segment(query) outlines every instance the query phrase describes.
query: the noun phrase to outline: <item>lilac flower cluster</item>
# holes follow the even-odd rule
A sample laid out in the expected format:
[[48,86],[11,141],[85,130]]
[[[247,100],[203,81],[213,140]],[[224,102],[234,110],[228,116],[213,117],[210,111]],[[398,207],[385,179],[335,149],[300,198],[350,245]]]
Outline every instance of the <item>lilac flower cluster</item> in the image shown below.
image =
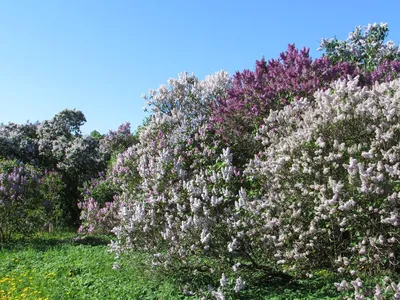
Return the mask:
[[111,131],[100,140],[100,145],[99,149],[101,154],[106,156],[105,159],[108,160],[110,159],[112,154],[124,152],[128,148],[133,145],[135,138],[131,131],[131,126],[129,122],[120,125],[116,131]]
[[228,91],[228,97],[219,99],[211,119],[221,134],[232,131],[240,136],[244,132],[251,131],[259,125],[271,109],[279,109],[292,102],[304,97],[312,98],[314,92],[319,89],[327,88],[332,81],[341,78],[345,78],[349,75],[354,76],[359,74],[359,70],[347,62],[341,62],[334,65],[325,57],[313,60],[309,55],[309,49],[298,50],[294,45],[289,45],[287,51],[281,53],[279,59],[273,59],[267,62],[263,59],[256,62],[255,71],[246,70],[242,72],[238,72],[234,75],[233,86]]

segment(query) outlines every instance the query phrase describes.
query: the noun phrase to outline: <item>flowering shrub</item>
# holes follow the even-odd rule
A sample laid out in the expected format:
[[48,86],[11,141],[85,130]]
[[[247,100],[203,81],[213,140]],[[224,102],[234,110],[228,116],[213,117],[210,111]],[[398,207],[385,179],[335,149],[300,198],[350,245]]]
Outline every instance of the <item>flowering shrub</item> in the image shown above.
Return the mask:
[[70,225],[75,223],[78,218],[77,200],[79,196],[78,189],[86,181],[103,169],[105,165],[101,159],[99,148],[99,141],[90,136],[82,136],[80,128],[86,120],[81,111],[65,109],[49,120],[34,123],[18,124],[10,123],[6,125],[0,125],[0,159],[16,159],[21,162],[36,166],[41,170],[55,170],[55,172],[48,173],[46,178],[39,182],[45,188],[42,192],[46,194],[46,190],[55,197],[54,192],[59,191],[57,208],[48,206],[46,210],[62,210],[62,215],[57,217],[57,224],[62,220]]
[[113,227],[117,225],[117,213],[119,208],[118,193],[120,190],[117,185],[112,182],[110,178],[106,178],[104,174],[100,174],[99,178],[92,178],[89,184],[85,185],[83,190],[84,200],[78,203],[78,207],[82,210],[80,216],[82,223],[78,231],[81,233],[109,233]]
[[181,112],[188,118],[193,119],[210,115],[212,109],[211,105],[218,99],[226,96],[226,89],[230,86],[231,82],[227,72],[221,71],[205,78],[205,80],[200,80],[196,77],[187,73],[180,74],[178,79],[169,78],[168,83],[169,87],[165,85],[161,85],[158,90],[149,89],[149,95],[142,96],[146,101],[145,111],[151,108],[154,113],[171,114],[174,109]]
[[22,161],[27,162],[34,164],[38,163],[38,147],[36,130],[37,128],[37,124],[29,123],[18,125],[20,124],[10,123],[9,124],[0,126],[0,157],[7,159],[18,159]]
[[37,230],[43,223],[45,216],[44,207],[41,202],[41,198],[37,196],[38,186],[38,177],[39,173],[33,167],[17,161],[0,161],[0,238],[1,244],[11,238],[13,234],[19,234],[17,233],[27,234]]
[[369,74],[366,75],[366,81],[372,84],[376,82],[388,82],[393,80],[397,78],[399,78],[400,70],[400,61],[386,61],[374,68],[374,71]]
[[320,58],[313,60],[309,55],[309,49],[298,50],[294,45],[289,45],[287,51],[280,54],[280,58],[271,60],[267,62],[263,59],[256,62],[256,67],[254,72],[247,70],[235,73],[232,87],[228,91],[228,97],[219,99],[218,104],[214,111],[212,119],[222,134],[232,131],[238,136],[242,136],[243,132],[255,132],[262,121],[268,114],[269,110],[282,108],[289,103],[303,97],[312,97],[314,92],[321,88],[327,88],[332,81],[349,75],[354,76],[359,73],[357,69],[346,62],[333,65],[327,57]]
[[[100,200],[89,196],[86,201],[80,205],[83,210],[81,217],[86,227],[91,224],[90,230],[96,230],[96,224],[103,224],[103,216],[108,208],[126,207],[123,203],[141,201],[146,202],[146,199],[151,199],[155,193],[162,193],[165,187],[173,187],[172,182],[181,181],[184,171],[180,166],[180,154],[187,146],[187,141],[193,138],[197,129],[206,119],[211,107],[210,103],[218,97],[223,96],[223,92],[230,83],[229,77],[226,72],[220,72],[208,77],[202,82],[192,75],[181,74],[179,79],[169,79],[169,88],[162,85],[158,91],[150,91],[150,95],[145,97],[149,106],[155,114],[140,131],[138,144],[130,147],[124,152],[118,154],[107,174],[105,181],[119,185],[123,191],[116,200],[103,206]],[[146,237],[143,232],[142,237]]]
[[389,30],[387,23],[378,24],[374,23],[363,28],[359,26],[349,34],[348,40],[341,41],[336,38],[326,39],[322,39],[319,50],[324,50],[324,57],[328,57],[332,64],[336,65],[345,62],[347,62],[360,69],[363,76],[363,84],[373,85],[376,82],[388,82],[400,77],[400,47],[390,40],[385,43]]
[[[207,132],[207,123],[195,128],[179,121],[185,117],[174,109],[168,114],[156,114],[141,133],[138,144],[130,150],[138,172],[135,186],[125,187],[120,197],[122,205],[119,212],[120,224],[113,230],[118,239],[111,247],[118,253],[131,248],[142,249],[154,253],[154,264],[174,269],[181,265],[196,270],[204,268],[202,264],[193,262],[192,257],[202,255],[228,259],[240,275],[240,269],[251,266],[282,277],[285,273],[308,274],[316,267],[336,268],[347,276],[362,276],[366,270],[372,274],[377,274],[395,267],[399,237],[396,165],[400,112],[397,103],[399,95],[400,80],[375,86],[371,89],[359,87],[358,79],[337,81],[329,90],[316,92],[313,101],[303,98],[280,110],[271,111],[257,136],[263,146],[262,151],[250,161],[243,175],[232,162],[235,154],[213,139],[212,132]],[[130,168],[121,170],[121,174],[129,174]]]
[[54,171],[50,172],[46,171],[44,173],[37,167],[14,160],[0,160],[0,240],[3,242],[8,240],[15,234],[29,234],[43,229],[43,225],[52,228],[60,224],[60,219],[62,212],[62,191],[64,187],[60,174]]
[[319,48],[326,51],[324,56],[314,60],[309,56],[309,49],[298,50],[294,45],[289,45],[288,50],[282,53],[278,59],[256,61],[255,71],[245,70],[234,75],[232,87],[228,89],[228,97],[219,98],[215,105],[210,124],[220,134],[220,138],[236,153],[243,157],[242,163],[249,159],[260,150],[260,145],[254,140],[253,136],[271,109],[281,109],[286,105],[305,96],[311,101],[316,90],[328,88],[331,82],[336,80],[359,75],[359,82],[361,86],[374,84],[376,82],[387,82],[399,77],[400,67],[400,48],[391,41],[384,42],[388,32],[387,24],[375,24],[367,26],[364,32],[358,26],[345,42],[334,39],[323,39]]
[[65,152],[71,145],[75,137],[81,137],[80,126],[86,122],[86,119],[82,112],[75,110],[70,110],[66,109],[59,113],[50,120],[44,121],[37,126],[37,135],[39,150],[40,165],[50,169],[55,169],[58,163],[65,158]]
[[341,41],[336,38],[322,39],[319,50],[324,50],[325,54],[330,60],[334,64],[341,62],[348,62],[354,65],[356,65],[367,71],[374,71],[376,67],[387,61],[400,61],[400,47],[392,41],[385,41],[389,31],[387,23],[378,24],[374,23],[363,28],[358,25],[352,33],[351,31],[346,41]]
[[400,112],[398,101],[400,94],[400,79],[386,84],[375,85],[372,89],[360,88],[357,79],[337,81],[330,90],[316,92],[314,102],[304,99],[279,111],[271,111],[260,131],[259,136],[265,149],[250,162],[246,171],[248,178],[262,183],[257,195],[248,199],[243,208],[247,215],[253,215],[255,223],[244,232],[244,236],[251,237],[252,247],[259,250],[265,258],[285,268],[307,271],[322,265],[328,267],[337,266],[337,271],[353,277],[367,272],[372,275],[396,268],[400,235],[399,226],[399,177],[398,166],[400,131]]
[[113,155],[121,153],[131,146],[132,146],[135,140],[135,136],[131,132],[131,126],[129,122],[121,124],[117,130],[118,131],[109,131],[109,133],[100,139],[100,153],[105,157],[103,158],[105,161],[109,161]]
[[[229,78],[225,72],[219,72],[201,81],[193,77],[181,76],[176,80],[170,80],[170,89],[163,87],[151,93],[150,107],[154,108],[154,113],[147,125],[143,127],[139,135],[138,143],[119,156],[113,170],[115,182],[119,182],[122,189],[119,199],[121,206],[119,213],[120,223],[113,230],[118,239],[112,247],[117,253],[132,248],[144,250],[154,254],[154,266],[164,267],[177,271],[183,268],[196,272],[208,267],[204,262],[193,263],[193,258],[203,255],[214,257],[223,263],[223,257],[232,257],[227,245],[232,242],[229,229],[235,218],[235,199],[241,180],[241,173],[232,163],[233,157],[229,149],[224,148],[208,129],[207,121],[210,114],[211,105],[219,97],[225,96],[224,92],[230,84]],[[213,277],[218,281],[222,273],[214,270]],[[236,290],[243,288],[244,283],[239,279]],[[181,97],[174,103],[172,97]]]
[[77,205],[79,196],[79,190],[85,182],[102,170],[103,166],[99,150],[99,141],[90,136],[81,136],[80,127],[86,120],[82,112],[75,110],[64,110],[51,119],[40,123],[37,127],[38,156],[39,166],[50,170],[55,170],[61,174],[65,187],[62,192],[63,197],[62,212],[62,219],[66,225],[76,225],[79,218],[79,213]]
[[[116,132],[112,131],[101,140],[100,153],[105,156],[108,161],[108,167],[106,171],[99,173],[98,178],[92,178],[89,183],[85,185],[82,192],[84,200],[78,203],[79,210],[81,208],[80,218],[82,223],[78,231],[81,233],[110,233],[111,229],[118,224],[119,219],[117,212],[120,208],[120,199],[121,187],[125,190],[134,190],[140,180],[137,169],[137,163],[134,148],[132,145],[136,137],[131,134],[129,122],[120,126]],[[111,155],[115,156],[110,161]]]

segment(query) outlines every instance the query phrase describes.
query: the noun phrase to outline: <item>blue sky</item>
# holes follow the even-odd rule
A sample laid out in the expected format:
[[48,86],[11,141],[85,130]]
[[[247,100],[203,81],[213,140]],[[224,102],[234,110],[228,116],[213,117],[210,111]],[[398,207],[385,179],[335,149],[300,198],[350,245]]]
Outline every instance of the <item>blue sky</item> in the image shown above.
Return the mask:
[[97,130],[103,133],[116,128],[123,122],[130,121],[134,130],[144,119],[142,94],[184,71],[193,72],[200,78],[223,69],[232,74],[236,71],[254,68],[255,61],[265,56],[266,59],[275,58],[293,42],[299,47],[309,47],[314,58],[322,55],[317,50],[321,38],[335,36],[344,40],[355,26],[371,23],[387,22],[390,30],[389,38],[399,45],[400,39],[400,1],[360,1],[356,0],[338,1],[289,1],[217,0],[155,1],[115,0],[111,1],[95,0],[41,0],[35,1],[9,0],[0,2],[0,123],[33,121],[49,119],[65,108],[77,108],[85,114],[87,121],[82,130],[86,133]]

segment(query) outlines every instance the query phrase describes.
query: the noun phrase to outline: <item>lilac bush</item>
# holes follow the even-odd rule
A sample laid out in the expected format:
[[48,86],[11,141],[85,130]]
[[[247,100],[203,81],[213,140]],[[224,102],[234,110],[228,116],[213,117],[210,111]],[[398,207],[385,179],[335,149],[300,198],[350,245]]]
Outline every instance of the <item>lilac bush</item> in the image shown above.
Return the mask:
[[390,40],[385,42],[389,32],[388,24],[384,23],[378,24],[374,23],[364,27],[357,26],[353,32],[350,32],[348,37],[345,41],[341,41],[336,38],[322,39],[319,50],[324,50],[325,54],[330,60],[334,64],[341,62],[348,62],[370,72],[374,71],[381,64],[390,61],[400,61],[400,47]]
[[83,234],[102,233],[110,233],[115,225],[116,227],[118,219],[117,212],[120,208],[120,204],[119,195],[121,191],[120,186],[133,188],[136,182],[139,178],[136,168],[133,146],[137,138],[131,132],[130,123],[124,123],[115,131],[111,131],[106,135],[100,138],[100,147],[99,151],[102,158],[107,164],[106,170],[99,173],[97,177],[92,178],[84,185],[82,193],[83,195],[83,201],[78,202],[78,206],[81,211],[80,215],[81,225],[78,232]]
[[148,95],[142,95],[146,102],[145,110],[151,109],[153,113],[170,114],[175,110],[185,114],[187,118],[193,119],[210,115],[212,111],[212,106],[215,101],[220,98],[225,98],[226,90],[230,85],[230,78],[226,72],[222,71],[205,78],[205,80],[200,80],[192,74],[184,73],[179,74],[179,79],[170,78],[168,81],[168,86],[162,84],[157,91],[150,89]]
[[78,230],[79,233],[87,234],[102,233],[108,234],[117,225],[119,220],[118,216],[118,212],[120,207],[119,202],[116,194],[113,200],[105,203],[101,205],[95,199],[90,197],[86,199],[82,202],[79,202],[78,205],[81,210],[81,217],[82,223]]
[[62,212],[62,192],[65,187],[60,174],[54,171],[43,171],[37,167],[14,160],[0,160],[0,239],[2,242],[10,240],[14,235],[19,234],[27,235],[44,229],[44,225],[50,228],[55,228],[59,225]]
[[39,150],[40,165],[46,168],[59,170],[66,174],[73,174],[88,179],[91,175],[96,174],[99,170],[100,157],[98,151],[98,142],[92,136],[81,136],[80,127],[86,120],[82,112],[75,110],[65,110],[57,114],[53,119],[42,122],[38,126],[37,131]]
[[100,152],[104,157],[103,159],[107,161],[111,159],[111,157],[123,152],[128,148],[134,144],[136,137],[132,134],[131,130],[131,126],[129,122],[120,125],[116,131],[110,130],[104,137],[100,139],[100,149],[99,147]]
[[95,233],[110,233],[113,227],[117,226],[117,213],[119,209],[118,193],[120,192],[119,187],[112,181],[111,177],[106,177],[104,173],[100,173],[99,177],[91,179],[89,183],[84,186],[83,190],[84,200],[78,203],[78,206],[81,210],[80,218],[82,223],[78,231],[80,233],[86,233],[90,234]]
[[371,89],[359,88],[357,79],[335,82],[330,90],[316,92],[314,101],[303,99],[278,111],[272,111],[261,128],[258,137],[266,148],[250,162],[246,171],[248,178],[262,183],[259,191],[243,205],[247,215],[258,216],[243,235],[252,237],[253,248],[259,249],[265,258],[285,268],[307,272],[312,268],[336,266],[339,273],[349,276],[362,276],[366,272],[371,275],[394,269],[397,265],[400,234],[398,210],[399,172],[397,172],[399,152],[398,145],[400,138],[399,122],[400,112],[398,104],[400,83],[398,79],[388,83],[376,85]]
[[[312,101],[302,98],[280,110],[271,111],[256,137],[263,146],[263,150],[249,162],[243,175],[233,163],[235,154],[218,142],[207,129],[207,122],[197,127],[188,126],[184,115],[174,109],[167,114],[156,114],[140,135],[138,144],[131,148],[129,155],[120,157],[119,174],[136,178],[123,188],[120,197],[119,224],[113,230],[118,238],[111,248],[118,253],[132,248],[144,250],[154,254],[153,264],[171,269],[181,265],[193,270],[204,270],[205,264],[192,262],[192,256],[218,256],[223,262],[227,257],[240,278],[240,270],[251,266],[282,277],[286,274],[308,275],[315,268],[335,268],[346,276],[363,276],[366,269],[372,275],[395,268],[399,236],[397,211],[399,207],[397,199],[398,180],[396,154],[399,137],[399,117],[398,104],[400,80],[373,86],[361,88],[357,78],[334,82],[330,89],[317,91]],[[134,171],[122,167],[130,161]],[[214,274],[222,274],[223,270],[208,270]],[[222,287],[213,294],[220,295],[223,291]]]
[[[220,261],[221,265],[226,264],[223,258],[232,257],[228,244],[232,241],[229,231],[235,219],[235,201],[238,187],[241,181],[241,172],[232,164],[233,156],[229,149],[223,146],[208,129],[208,121],[212,105],[218,98],[224,97],[231,81],[225,72],[219,72],[201,81],[183,74],[177,79],[171,79],[169,88],[163,86],[157,91],[151,91],[150,104],[154,110],[154,114],[146,126],[140,132],[137,143],[126,152],[119,155],[113,170],[115,182],[119,182],[122,189],[119,199],[121,206],[119,213],[120,223],[113,230],[118,240],[111,246],[118,254],[132,248],[148,251],[154,255],[153,265],[178,271],[182,267],[195,272],[207,267],[207,263],[201,262],[192,264],[193,258],[203,255],[211,256]],[[213,270],[213,276],[218,280],[221,272]],[[174,97],[181,97],[174,102]],[[238,284],[237,291],[242,287]]]
[[[388,25],[382,24],[367,25],[364,32],[361,27],[357,27],[355,31],[350,33],[349,37],[345,42],[337,39],[323,39],[320,45],[320,49],[325,51],[324,56],[313,60],[309,55],[309,49],[298,50],[294,45],[289,45],[287,51],[281,53],[279,59],[272,59],[267,62],[264,58],[256,62],[255,71],[245,70],[234,75],[233,85],[228,91],[228,97],[219,99],[216,104],[211,123],[228,145],[237,149],[235,144],[238,137],[242,139],[243,135],[250,149],[239,149],[238,151],[258,149],[258,145],[253,143],[252,138],[245,136],[257,131],[270,109],[279,109],[292,102],[303,97],[312,98],[315,91],[329,87],[330,83],[336,80],[359,75],[359,85],[371,85],[377,82],[387,82],[399,77],[400,64],[400,48],[391,41],[384,42],[388,34]],[[257,152],[251,152],[249,157]]]
[[104,168],[99,149],[99,141],[91,136],[82,136],[80,128],[86,120],[82,112],[75,110],[70,110],[66,109],[59,113],[52,119],[41,122],[37,128],[38,158],[38,166],[51,170],[55,170],[60,173],[65,184],[65,187],[63,191],[62,218],[67,225],[77,225],[80,213],[77,205],[80,194],[79,190],[87,180],[94,176]]
[[38,164],[38,152],[37,133],[36,133],[38,124],[36,123],[17,124],[13,123],[8,123],[10,124],[0,126],[0,157],[7,159],[18,159],[25,162],[34,164]]
[[13,235],[18,233],[27,234],[36,230],[40,227],[45,216],[44,207],[41,202],[41,198],[37,196],[38,188],[38,179],[39,173],[33,167],[17,161],[4,161],[0,160],[0,241],[3,243],[11,239]]
[[367,81],[371,84],[375,83],[376,82],[389,82],[397,78],[399,78],[400,70],[400,61],[396,60],[397,61],[389,61],[387,60],[382,63],[375,68],[372,72],[366,75]]
[[340,78],[344,78],[349,75],[354,76],[359,74],[359,70],[346,62],[333,65],[327,57],[320,58],[313,60],[309,54],[309,49],[305,48],[299,51],[294,45],[289,45],[287,51],[280,54],[279,59],[273,59],[268,62],[264,59],[257,61],[255,71],[246,70],[242,72],[238,72],[234,75],[233,86],[228,91],[228,97],[219,99],[211,120],[222,136],[231,131],[238,136],[242,136],[243,132],[255,132],[268,114],[269,110],[282,108],[286,105],[303,97],[312,98],[314,92],[319,89],[328,87],[331,82]]

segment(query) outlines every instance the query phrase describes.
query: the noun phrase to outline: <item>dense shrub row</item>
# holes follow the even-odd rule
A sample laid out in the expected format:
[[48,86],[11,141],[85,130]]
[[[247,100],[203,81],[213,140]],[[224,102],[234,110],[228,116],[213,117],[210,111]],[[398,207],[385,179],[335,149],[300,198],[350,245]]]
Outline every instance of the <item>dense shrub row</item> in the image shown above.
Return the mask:
[[[396,273],[399,253],[399,161],[400,122],[399,91],[400,50],[398,46],[384,41],[388,32],[387,24],[373,24],[364,29],[357,27],[347,40],[323,39],[320,48],[325,51],[323,57],[313,60],[308,49],[298,50],[293,44],[277,59],[256,61],[256,71],[237,72],[231,80],[223,71],[207,77],[202,81],[185,73],[144,97],[154,114],[139,133],[137,143],[119,155],[102,181],[117,184],[121,189],[114,194],[114,200],[102,206],[92,197],[87,202],[83,217],[84,224],[89,224],[92,231],[112,228],[118,240],[110,246],[118,254],[130,249],[140,249],[154,254],[153,264],[169,271],[206,272],[216,284],[207,291],[220,300],[230,293],[237,293],[244,288],[248,269],[258,270],[275,277],[312,276],[313,270],[322,268],[342,273],[344,280],[337,284],[338,290],[353,288],[357,299],[371,292],[377,299],[400,292],[399,287],[387,279],[375,287],[363,289],[361,278],[367,274],[379,277],[386,272]],[[200,257],[220,261],[217,267]],[[234,269],[234,278],[228,279]]]
[[[400,49],[392,42],[385,42],[388,32],[387,24],[374,24],[365,28],[357,27],[347,40],[324,39],[320,46],[325,54],[320,58],[312,60],[308,49],[298,50],[293,44],[277,59],[256,61],[256,69],[236,73],[231,79],[225,71],[218,72],[202,80],[185,73],[143,96],[152,115],[139,129],[136,135],[131,134],[129,124],[124,124],[116,131],[103,136],[97,132],[88,137],[82,136],[78,128],[84,121],[83,113],[65,110],[52,120],[36,124],[0,126],[0,158],[20,160],[12,162],[16,167],[3,172],[2,190],[8,203],[17,198],[27,205],[22,215],[28,216],[33,202],[45,213],[45,205],[29,191],[44,190],[65,215],[76,213],[77,191],[82,188],[80,233],[113,232],[117,238],[110,247],[118,256],[129,250],[143,250],[153,255],[152,265],[162,270],[207,278],[208,287],[197,286],[196,294],[223,299],[229,295],[240,293],[251,280],[252,272],[286,280],[295,277],[311,276],[320,268],[342,274],[343,281],[336,284],[339,291],[352,289],[357,300],[372,294],[377,300],[394,295],[400,296],[400,287],[387,278],[381,283],[379,278],[387,274],[396,277],[399,272],[400,206],[399,166],[400,118]],[[37,182],[51,182],[61,177],[65,185],[62,190],[66,198],[55,201],[58,192]],[[362,286],[364,276],[377,276],[376,286]],[[4,210],[2,230],[7,227],[8,207],[4,199],[0,206]],[[31,172],[20,171],[23,161]],[[45,169],[52,170],[53,179],[44,173]],[[188,291],[196,288],[193,282],[187,286]]]

